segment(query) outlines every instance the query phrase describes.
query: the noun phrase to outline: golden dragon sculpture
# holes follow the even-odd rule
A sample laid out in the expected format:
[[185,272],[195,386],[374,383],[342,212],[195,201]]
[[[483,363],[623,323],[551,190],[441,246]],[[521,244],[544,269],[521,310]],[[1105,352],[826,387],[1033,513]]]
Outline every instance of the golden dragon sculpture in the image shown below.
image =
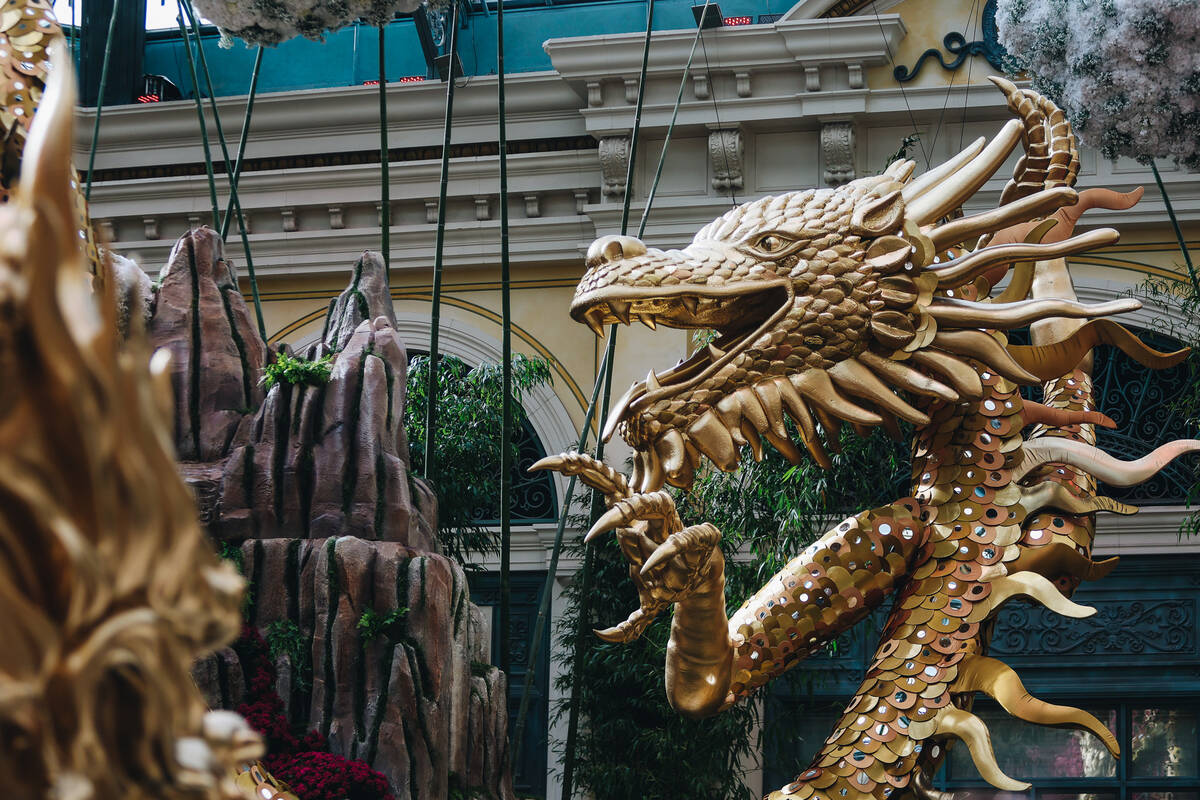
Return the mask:
[[[716,330],[719,338],[674,367],[636,384],[616,403],[602,436],[620,433],[636,452],[630,479],[582,453],[547,457],[534,467],[575,474],[606,495],[608,508],[586,538],[615,529],[641,604],[622,624],[597,634],[610,642],[635,639],[658,613],[673,606],[665,679],[668,699],[683,714],[703,716],[725,709],[823,646],[889,599],[892,608],[865,679],[810,765],[770,799],[939,797],[930,784],[951,738],[964,741],[983,777],[1004,791],[1028,788],[999,771],[985,724],[969,710],[975,692],[984,692],[1021,720],[1089,729],[1115,754],[1116,739],[1095,716],[1030,697],[1013,669],[986,655],[993,619],[1004,602],[1024,597],[1073,618],[1095,613],[1067,599],[1080,580],[1101,578],[1116,562],[1091,560],[1094,512],[1134,513],[1135,509],[1096,494],[1096,480],[1123,487],[1145,480],[1182,452],[1200,450],[1200,441],[1177,441],[1135,462],[1119,462],[1095,447],[1095,425],[1113,425],[1094,408],[1089,372],[1092,347],[1113,344],[1146,366],[1162,368],[1187,355],[1152,351],[1108,316],[1140,308],[1133,298],[1086,306],[1075,300],[1064,257],[1118,240],[1111,228],[1072,236],[1074,223],[1088,206],[1126,208],[1141,195],[1073,189],[1078,163],[1075,141],[1062,112],[1044,97],[994,77],[1015,116],[990,141],[982,139],[916,179],[912,160],[834,189],[795,191],[742,204],[702,229],[684,250],[651,250],[634,237],[606,236],[593,243],[570,312],[598,332],[611,322]],[[899,420],[913,425],[910,496],[848,517],[801,553],[728,618],[719,530],[709,523],[684,527],[665,484],[688,490],[705,458],[721,470],[735,470],[744,448],[760,459],[764,440],[795,463],[807,452],[824,467],[845,423],[861,433],[882,425],[899,435]],[[1020,144],[1025,149],[996,209],[963,217],[961,208]],[[1004,332],[1032,324],[1033,345],[1010,345]],[[1043,403],[1023,401],[1018,387],[1044,383]],[[993,293],[996,283],[1011,270],[1006,289]]]

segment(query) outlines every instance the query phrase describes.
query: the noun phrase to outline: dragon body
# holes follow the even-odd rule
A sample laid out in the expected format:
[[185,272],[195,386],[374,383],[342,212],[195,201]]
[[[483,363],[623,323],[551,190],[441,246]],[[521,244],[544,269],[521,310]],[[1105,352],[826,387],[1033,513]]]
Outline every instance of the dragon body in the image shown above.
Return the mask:
[[[1021,720],[1089,729],[1115,754],[1115,737],[1092,714],[1031,698],[1013,669],[986,655],[993,619],[1003,603],[1022,597],[1074,618],[1095,612],[1068,599],[1080,580],[1102,578],[1116,562],[1091,560],[1095,512],[1133,513],[1136,509],[1096,494],[1097,478],[1114,486],[1139,483],[1200,441],[1174,441],[1136,462],[1118,462],[1095,447],[1095,426],[1114,424],[1094,408],[1089,372],[1091,347],[1108,342],[1151,368],[1169,367],[1187,354],[1154,352],[1107,316],[1139,308],[1132,299],[1087,306],[1075,301],[1064,257],[1118,239],[1113,229],[1073,235],[1073,225],[1087,206],[1130,207],[1141,195],[1072,188],[1079,160],[1070,126],[1048,99],[995,78],[1015,116],[991,141],[979,140],[953,159],[914,179],[911,160],[835,189],[792,192],[740,205],[701,230],[684,250],[657,251],[630,237],[607,236],[594,242],[570,314],[598,331],[615,322],[717,330],[716,340],[676,366],[630,388],[605,424],[605,437],[620,433],[636,452],[630,479],[580,453],[549,457],[536,466],[575,474],[605,493],[609,506],[588,537],[615,530],[642,602],[627,621],[598,635],[613,642],[634,639],[659,612],[674,606],[666,669],[667,698],[684,714],[705,715],[721,711],[785,671],[890,600],[892,607],[865,679],[808,767],[769,798],[937,797],[930,785],[950,739],[963,740],[982,775],[1001,790],[1028,788],[1001,773],[986,728],[969,710],[975,692],[984,692]],[[912,482],[909,496],[847,518],[799,554],[730,617],[724,603],[724,564],[712,524],[683,527],[665,485],[689,489],[704,461],[732,471],[746,450],[760,459],[764,440],[796,463],[807,453],[825,467],[843,424],[863,433],[880,424],[900,434],[900,420],[912,424]],[[1025,151],[995,210],[964,217],[960,209],[1020,143]],[[1032,324],[1033,345],[1010,345],[1004,331]],[[1043,403],[1023,401],[1019,388],[1039,383],[1044,389]],[[993,286],[1011,270],[1009,286],[993,296]]]

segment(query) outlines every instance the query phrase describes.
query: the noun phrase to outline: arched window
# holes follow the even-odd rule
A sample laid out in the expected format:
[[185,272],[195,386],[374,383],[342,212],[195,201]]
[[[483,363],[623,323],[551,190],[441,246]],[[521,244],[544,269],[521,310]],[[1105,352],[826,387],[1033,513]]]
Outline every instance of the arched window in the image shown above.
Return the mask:
[[[512,523],[519,524],[547,523],[556,521],[558,507],[552,473],[548,472],[529,473],[529,467],[548,453],[529,420],[522,411],[521,427],[514,433],[519,455],[514,463],[510,484],[513,488],[512,513]],[[499,497],[491,507],[477,509],[474,515],[475,521],[482,525],[499,525]],[[408,352],[409,360],[419,356],[428,356],[428,352],[411,348]],[[497,447],[497,460],[500,453]]]

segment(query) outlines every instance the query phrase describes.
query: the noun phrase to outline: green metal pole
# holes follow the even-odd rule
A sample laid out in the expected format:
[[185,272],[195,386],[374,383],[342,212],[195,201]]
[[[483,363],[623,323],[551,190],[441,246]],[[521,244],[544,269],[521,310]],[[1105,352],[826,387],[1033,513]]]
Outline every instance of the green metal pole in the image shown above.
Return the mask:
[[[230,202],[238,218],[240,236],[243,247],[258,329],[264,343],[268,342],[262,310],[260,295],[243,213],[237,191],[237,186],[234,177],[233,164],[230,159],[211,76],[204,53],[198,16],[194,12],[190,0],[182,0],[180,4],[188,17],[194,33],[197,51],[214,119],[215,126],[225,165],[230,192]],[[221,225],[222,240],[224,240],[224,225]]]
[[[568,708],[568,727],[565,746],[562,787],[562,800],[571,800],[574,791],[575,749],[577,741],[580,704],[580,685],[583,658],[590,627],[589,621],[594,563],[594,548],[586,548],[582,569],[579,609],[579,628],[577,632],[572,665],[571,693]],[[629,162],[627,166],[626,186],[621,219],[621,236],[627,233],[644,98],[654,14],[654,0],[648,0],[646,26],[638,96],[635,108],[634,124],[631,134]],[[611,393],[611,384],[617,329],[615,324],[610,326],[601,371],[596,380],[604,382],[601,425],[608,416]],[[592,516],[593,523],[602,508],[598,493],[593,493]],[[604,445],[603,439],[598,439],[596,457],[602,461]]]
[[433,271],[433,289],[431,323],[430,367],[427,385],[426,441],[425,446],[424,477],[428,480],[434,473],[436,453],[434,446],[437,404],[440,310],[449,161],[458,41],[458,2],[453,2],[451,13],[443,144],[441,166],[437,228],[435,236],[435,255]]
[[91,146],[89,156],[85,194],[85,201],[90,201],[90,196],[93,180],[94,163],[97,149],[99,133],[110,60],[115,29],[121,0],[114,0],[107,33],[101,71]]
[[[245,115],[239,141],[239,145],[233,173],[230,177],[231,186],[235,187],[239,184],[243,161],[247,144],[253,109],[264,52],[264,47],[260,45],[257,51],[250,84]],[[227,237],[229,227],[232,219],[233,207],[233,192],[222,218],[221,229],[221,236],[223,240]]]
[[[553,589],[559,563],[567,518],[577,484],[577,477],[572,475],[568,482],[557,524],[555,538],[547,574],[539,605],[539,612],[536,620],[527,660],[528,665],[535,665],[540,652],[541,640],[548,622]],[[607,367],[609,352],[606,348],[592,391],[575,451],[581,452],[585,449],[596,410],[600,392],[605,382],[600,378],[608,373]],[[511,738],[514,758],[523,737],[535,674],[535,669],[527,669],[514,734]]]
[[513,390],[512,377],[509,226],[505,81],[503,0],[497,0],[497,82],[499,165],[499,189],[501,248],[503,414],[501,444],[501,485],[500,508],[501,534],[500,596],[500,669],[508,676],[510,668],[510,582],[512,459]]
[[[637,236],[639,240],[644,234],[648,219],[663,169],[669,146],[681,104],[684,91],[695,53],[704,29],[702,25],[698,25],[696,33],[680,83],[671,119],[665,137],[652,184],[640,219]],[[704,21],[710,2],[706,0],[700,19]]]
[[1200,297],[1200,282],[1192,262],[1187,245],[1167,192],[1156,165],[1152,160],[1150,165],[1163,200],[1184,258],[1189,277],[1194,291]]
[[[595,547],[585,546],[584,561],[580,578],[579,623],[573,652],[571,694],[568,712],[568,725],[562,783],[562,800],[571,800],[574,792],[575,749],[578,732],[580,697],[579,684],[582,678],[582,664],[592,627],[590,623],[592,588],[594,576]],[[611,392],[612,366],[616,340],[617,324],[610,327],[604,359],[605,368],[598,378],[603,377],[604,389],[600,421],[604,421],[608,417]],[[603,510],[603,501],[599,492],[593,491],[591,515],[593,524]],[[598,437],[596,449],[596,459],[603,461],[605,443],[602,437]],[[631,187],[627,183],[627,194]]]
[[379,72],[378,85],[380,116],[381,203],[380,210],[381,234],[386,283],[390,287],[390,229],[391,225],[390,202],[390,176],[389,161],[386,74],[385,61],[385,43],[386,23],[379,26]]
[[177,21],[183,42],[193,88],[200,129],[209,187],[212,211],[213,229],[219,229],[219,214],[215,180],[210,147],[199,84],[189,35],[183,19],[182,9],[177,16]]

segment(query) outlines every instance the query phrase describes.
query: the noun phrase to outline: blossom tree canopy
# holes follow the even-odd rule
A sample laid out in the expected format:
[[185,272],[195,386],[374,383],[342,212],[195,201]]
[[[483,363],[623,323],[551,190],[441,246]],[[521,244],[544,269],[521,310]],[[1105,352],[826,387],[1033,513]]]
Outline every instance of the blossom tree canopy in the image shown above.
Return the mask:
[[381,25],[392,19],[397,12],[413,12],[422,5],[422,0],[193,0],[197,11],[227,34],[238,37],[251,44],[274,45],[299,35],[312,39],[319,39],[327,32],[335,31],[360,19],[373,25]]
[[997,6],[998,39],[1009,52],[1014,70],[1028,70],[1035,89],[1051,98],[1064,110],[1081,140],[1111,160],[1124,155],[1142,162],[1169,157],[1191,169],[1200,169],[1200,11],[1195,0],[999,0]]

